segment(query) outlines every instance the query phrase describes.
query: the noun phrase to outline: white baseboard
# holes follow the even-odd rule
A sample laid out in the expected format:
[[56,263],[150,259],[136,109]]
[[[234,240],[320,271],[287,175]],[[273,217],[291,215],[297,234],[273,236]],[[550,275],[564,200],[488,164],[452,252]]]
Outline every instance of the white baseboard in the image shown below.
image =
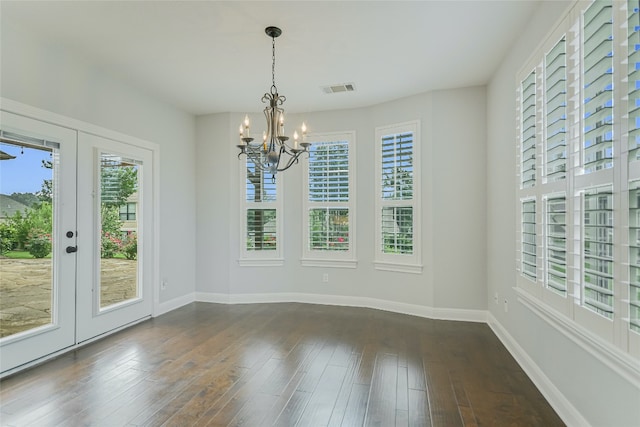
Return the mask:
[[229,304],[274,303],[291,302],[315,304],[370,308],[428,318],[432,319],[476,322],[487,323],[486,311],[482,310],[449,309],[435,308],[412,304],[384,300],[366,297],[360,297],[316,294],[294,293],[235,294],[228,295],[216,293],[196,292],[195,301]]
[[196,293],[191,293],[182,296],[159,304],[154,311],[154,317],[161,315],[181,307],[192,302],[196,301]]
[[487,323],[502,343],[507,349],[527,375],[532,381],[564,422],[569,426],[590,427],[589,423],[571,403],[564,396],[517,342],[497,320],[489,311],[487,314]]

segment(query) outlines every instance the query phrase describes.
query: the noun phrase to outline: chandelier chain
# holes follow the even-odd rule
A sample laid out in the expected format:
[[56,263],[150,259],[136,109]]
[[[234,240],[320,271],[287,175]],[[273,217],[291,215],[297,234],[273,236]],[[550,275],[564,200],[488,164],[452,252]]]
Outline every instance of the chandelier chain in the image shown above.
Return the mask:
[[275,37],[272,37],[272,82],[271,93],[273,94],[277,94],[277,89],[275,83],[275,63],[276,59],[275,52]]

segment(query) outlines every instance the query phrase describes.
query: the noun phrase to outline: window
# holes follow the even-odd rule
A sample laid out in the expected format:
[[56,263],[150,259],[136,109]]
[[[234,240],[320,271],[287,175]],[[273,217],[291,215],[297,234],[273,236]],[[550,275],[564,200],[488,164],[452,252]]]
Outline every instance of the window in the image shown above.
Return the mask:
[[355,135],[351,133],[324,134],[308,135],[307,140],[312,142],[309,148],[309,159],[303,170],[305,181],[303,198],[304,202],[303,216],[304,232],[303,265],[329,265],[339,267],[355,267],[355,235],[354,231],[355,203],[354,185],[355,169],[355,143]]
[[589,337],[597,336],[610,344],[606,358],[621,367],[626,363],[616,355],[621,351],[640,358],[640,17],[638,1],[595,0],[589,3],[578,2],[518,73],[516,123],[518,139],[517,160],[518,179],[517,200],[517,291],[534,311],[566,333],[576,333],[591,350],[600,351],[601,346],[592,346]]
[[241,203],[242,211],[241,250],[240,265],[281,265],[281,215],[282,209],[279,195],[278,182],[272,178],[272,174],[267,171],[262,173],[251,160],[247,158],[243,168],[240,172],[245,191]]
[[121,221],[136,221],[136,205],[138,204],[129,202],[119,207],[119,216]]
[[419,122],[410,122],[402,124],[376,129],[376,231],[376,268],[417,273],[422,271],[421,258],[420,225],[420,185]]

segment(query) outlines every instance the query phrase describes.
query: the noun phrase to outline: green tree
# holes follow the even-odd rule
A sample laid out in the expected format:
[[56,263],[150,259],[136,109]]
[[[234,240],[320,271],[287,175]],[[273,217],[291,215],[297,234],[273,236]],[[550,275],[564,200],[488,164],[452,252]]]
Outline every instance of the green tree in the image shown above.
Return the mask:
[[103,165],[101,169],[101,199],[103,205],[115,206],[118,207],[126,203],[128,197],[132,195],[137,189],[137,166],[107,165]]

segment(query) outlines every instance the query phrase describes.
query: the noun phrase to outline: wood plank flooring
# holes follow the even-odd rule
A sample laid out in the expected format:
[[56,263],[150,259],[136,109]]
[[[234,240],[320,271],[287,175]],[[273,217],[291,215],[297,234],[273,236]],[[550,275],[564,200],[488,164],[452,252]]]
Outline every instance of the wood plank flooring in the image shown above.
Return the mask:
[[370,309],[290,303],[239,305],[194,303],[118,333],[0,382],[0,425],[9,426],[335,426],[563,426],[562,422],[486,324],[438,321]]

